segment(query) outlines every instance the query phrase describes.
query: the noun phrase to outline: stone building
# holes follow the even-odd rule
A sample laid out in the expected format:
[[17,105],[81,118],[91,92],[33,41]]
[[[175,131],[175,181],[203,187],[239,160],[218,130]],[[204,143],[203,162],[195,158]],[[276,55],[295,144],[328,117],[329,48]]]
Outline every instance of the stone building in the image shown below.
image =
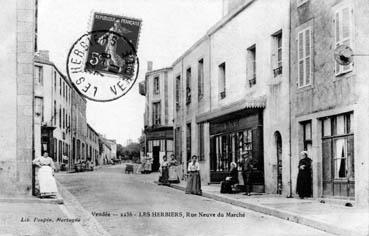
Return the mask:
[[[73,88],[69,81],[49,59],[49,52],[42,50],[37,53],[35,57],[35,63],[34,74],[35,84],[34,89],[36,117],[40,117],[40,124],[35,124],[35,155],[41,155],[46,151],[48,152],[50,157],[52,157],[58,170],[64,164],[66,168],[68,160],[71,156],[71,100],[71,95]],[[41,134],[41,138],[37,136]]]
[[200,164],[203,181],[207,183],[220,182],[230,171],[230,163],[239,161],[242,155],[249,155],[253,160],[254,167],[253,174],[253,191],[285,194],[289,193],[289,121],[288,117],[289,109],[289,50],[289,1],[274,1],[257,0],[253,1],[240,1],[236,6],[232,6],[230,11],[197,42],[173,63],[173,78],[176,88],[174,92],[174,97],[176,102],[175,113],[175,144],[177,155],[182,155],[184,165],[188,162],[191,155],[197,154],[200,158]]
[[86,147],[87,133],[86,109],[87,102],[85,98],[80,95],[76,90],[72,90],[72,98],[71,123],[72,145],[72,153],[70,163],[69,161],[71,169],[73,164],[80,160],[86,161],[87,155]]
[[298,169],[298,153],[303,150],[308,150],[313,161],[313,197],[354,199],[360,205],[368,205],[369,177],[368,146],[369,136],[367,131],[369,123],[368,96],[368,86],[369,62],[367,57],[354,57],[353,63],[343,67],[334,61],[334,51],[337,46],[344,44],[352,48],[355,54],[367,54],[369,50],[369,26],[367,22],[367,14],[369,10],[369,6],[366,1],[360,0],[351,1],[345,0],[291,0],[291,79],[290,83],[292,108],[291,113],[292,120],[291,124],[292,130],[291,138],[292,154],[292,184],[295,188]]
[[99,134],[93,129],[91,125],[87,124],[87,137],[86,141],[87,159],[88,160],[94,165],[97,166],[97,165],[101,165],[103,163],[99,163]]
[[144,119],[144,125],[145,149],[144,153],[153,159],[152,170],[157,171],[164,155],[169,156],[173,153],[174,149],[173,144],[173,95],[172,90],[173,92],[172,68],[164,68],[156,70],[151,70],[153,65],[149,63],[148,70],[145,76],[145,81],[140,84],[141,89],[140,94],[146,97],[146,101]]
[[32,187],[33,173],[32,169],[33,149],[33,121],[34,117],[33,102],[33,88],[34,84],[33,73],[34,68],[33,61],[34,54],[36,50],[36,11],[37,7],[34,0],[6,0],[1,2],[3,10],[0,16],[0,29],[3,33],[0,35],[1,43],[0,50],[4,56],[0,59],[1,64],[0,71],[2,78],[0,81],[0,146],[1,153],[0,160],[0,196],[19,196],[30,195],[32,191]]

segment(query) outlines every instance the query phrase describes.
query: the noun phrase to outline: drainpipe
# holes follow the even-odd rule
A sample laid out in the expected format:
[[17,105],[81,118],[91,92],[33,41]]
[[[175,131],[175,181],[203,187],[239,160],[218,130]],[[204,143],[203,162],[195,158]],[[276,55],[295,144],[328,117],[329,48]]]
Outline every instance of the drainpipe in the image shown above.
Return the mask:
[[291,165],[292,157],[292,129],[291,131],[292,125],[292,120],[291,116],[292,114],[291,109],[292,105],[291,98],[291,87],[292,83],[291,74],[291,30],[291,4],[289,1],[289,9],[288,20],[289,30],[288,34],[289,40],[289,44],[288,49],[289,47],[288,54],[289,58],[288,62],[289,66],[289,75],[288,73],[289,80],[288,89],[289,95],[288,93],[289,101],[289,194],[286,198],[292,198],[292,163]]

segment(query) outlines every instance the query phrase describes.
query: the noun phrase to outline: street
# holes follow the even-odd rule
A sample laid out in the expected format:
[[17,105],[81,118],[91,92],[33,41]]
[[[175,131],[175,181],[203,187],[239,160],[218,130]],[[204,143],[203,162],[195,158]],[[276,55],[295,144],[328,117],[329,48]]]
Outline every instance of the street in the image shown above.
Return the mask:
[[262,214],[224,203],[198,196],[185,194],[181,191],[164,186],[159,186],[153,183],[158,174],[143,175],[139,174],[125,174],[122,165],[105,167],[92,172],[74,173],[70,174],[64,173],[55,175],[59,182],[76,197],[84,208],[93,215],[104,228],[112,235],[264,235],[331,235],[324,232],[308,227]]

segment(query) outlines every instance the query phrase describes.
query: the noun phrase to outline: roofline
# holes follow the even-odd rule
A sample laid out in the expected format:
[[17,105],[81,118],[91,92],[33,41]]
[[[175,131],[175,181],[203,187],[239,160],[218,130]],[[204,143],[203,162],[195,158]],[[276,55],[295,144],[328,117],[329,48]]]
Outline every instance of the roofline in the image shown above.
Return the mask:
[[164,71],[168,71],[174,69],[171,67],[165,67],[163,68],[162,68],[146,72],[145,75],[146,76],[156,73],[158,73]]
[[90,129],[98,135],[98,132],[95,131],[95,129],[93,129],[91,125],[88,123],[87,122],[87,126],[91,128]]
[[[62,78],[63,76],[64,81],[68,83],[68,84],[72,89],[76,90],[70,81],[56,66],[53,62],[49,61],[43,61],[39,59],[36,57],[35,56],[34,63],[36,63],[43,64],[53,66],[55,70],[59,73],[59,76],[60,74]],[[85,97],[80,95],[80,94],[77,90],[76,92],[78,95],[79,96],[87,103],[87,101]]]
[[195,48],[201,44],[201,43],[210,38],[210,36],[217,32],[220,29],[239,14],[245,9],[251,5],[252,3],[256,1],[257,0],[247,0],[247,1],[238,7],[236,8],[221,19],[214,25],[208,29],[204,36],[203,36],[198,40],[188,49],[172,63],[172,68],[191,52]]

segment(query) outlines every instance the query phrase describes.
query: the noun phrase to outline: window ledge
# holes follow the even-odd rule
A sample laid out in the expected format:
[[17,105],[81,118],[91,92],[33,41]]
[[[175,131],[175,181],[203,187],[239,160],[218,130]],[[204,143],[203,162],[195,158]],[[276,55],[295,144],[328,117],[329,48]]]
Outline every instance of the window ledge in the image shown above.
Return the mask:
[[313,85],[312,84],[308,84],[310,85],[306,85],[301,87],[299,87],[297,85],[296,90],[297,93],[302,92],[313,89]]

